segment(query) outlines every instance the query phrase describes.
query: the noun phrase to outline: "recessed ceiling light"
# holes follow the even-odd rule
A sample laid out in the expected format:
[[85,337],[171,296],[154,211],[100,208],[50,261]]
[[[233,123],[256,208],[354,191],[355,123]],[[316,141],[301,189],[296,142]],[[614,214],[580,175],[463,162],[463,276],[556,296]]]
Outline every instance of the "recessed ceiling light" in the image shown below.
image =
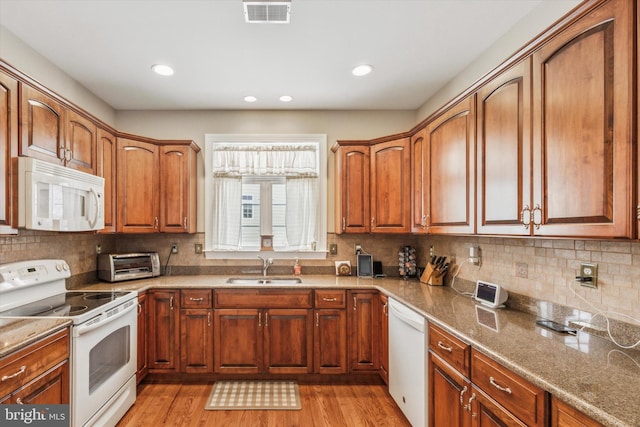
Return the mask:
[[373,70],[373,66],[372,66],[368,64],[362,64],[364,65],[355,66],[357,67],[353,68],[352,73],[355,76],[364,76],[368,74]]
[[254,96],[245,96],[244,99],[244,101],[251,103],[258,101],[256,100],[258,99]]
[[279,98],[279,100],[282,102],[290,102],[294,99],[290,96],[288,95],[284,95]]
[[174,74],[174,71],[170,66],[162,64],[154,64],[151,68],[154,72],[160,75],[165,76],[170,76]]

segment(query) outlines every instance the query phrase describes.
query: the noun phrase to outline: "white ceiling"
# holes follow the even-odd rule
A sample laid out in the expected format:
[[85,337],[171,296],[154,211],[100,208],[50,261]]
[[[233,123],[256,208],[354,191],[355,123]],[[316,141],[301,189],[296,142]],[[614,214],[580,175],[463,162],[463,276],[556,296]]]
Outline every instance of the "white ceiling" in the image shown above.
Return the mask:
[[[291,24],[245,24],[241,0],[0,0],[0,24],[117,110],[142,109],[416,109],[516,23],[542,3],[561,0],[292,0]],[[370,76],[357,78],[350,74],[351,67],[361,63],[370,63],[376,68]],[[151,73],[150,66],[156,63],[167,63],[175,69],[174,77],[162,77]],[[243,101],[244,95],[255,95],[259,101],[250,105]],[[292,95],[294,101],[285,105],[277,99],[282,95]]]

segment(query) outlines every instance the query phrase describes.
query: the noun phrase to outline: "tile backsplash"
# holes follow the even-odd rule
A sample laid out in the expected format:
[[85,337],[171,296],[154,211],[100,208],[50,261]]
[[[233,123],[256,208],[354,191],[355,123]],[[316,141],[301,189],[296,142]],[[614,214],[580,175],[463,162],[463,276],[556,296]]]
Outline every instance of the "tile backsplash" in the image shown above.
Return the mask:
[[[484,280],[502,285],[511,292],[591,312],[598,310],[616,312],[610,316],[626,322],[625,315],[640,319],[640,241],[621,241],[463,236],[364,235],[342,235],[328,234],[328,244],[337,243],[338,255],[328,255],[327,260],[302,260],[302,274],[333,274],[335,260],[349,260],[355,265],[354,244],[358,243],[377,260],[383,263],[384,273],[390,276],[398,276],[398,250],[407,244],[416,247],[418,254],[418,266],[424,266],[431,246],[436,254],[454,258],[461,267],[458,277],[464,281]],[[17,236],[0,236],[0,263],[39,258],[63,258],[70,264],[76,282],[96,280],[96,245],[100,245],[103,252],[157,251],[164,267],[172,243],[179,243],[179,253],[172,256],[169,264],[174,274],[192,274],[205,273],[236,274],[258,268],[258,260],[208,260],[194,252],[194,243],[204,243],[204,234],[103,235],[88,233],[65,233],[22,231]],[[574,282],[582,261],[598,264],[598,289],[589,289]],[[464,263],[468,255],[468,248],[473,245],[480,247],[482,262],[480,266]],[[292,260],[277,260],[272,271],[276,274],[287,274],[293,264]],[[575,295],[571,289],[575,291],[584,301]],[[447,283],[452,279],[449,273]]]

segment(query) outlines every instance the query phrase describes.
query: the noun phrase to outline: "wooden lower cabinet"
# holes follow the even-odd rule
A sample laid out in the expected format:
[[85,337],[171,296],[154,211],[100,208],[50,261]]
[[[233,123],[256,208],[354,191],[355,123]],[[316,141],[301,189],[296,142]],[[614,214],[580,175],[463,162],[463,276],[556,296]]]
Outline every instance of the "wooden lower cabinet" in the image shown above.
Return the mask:
[[269,309],[264,311],[264,338],[265,358],[264,371],[273,374],[304,374],[312,372],[313,362],[313,328],[312,311],[308,309]]
[[351,306],[346,309],[350,313],[349,334],[350,371],[378,371],[379,367],[379,325],[380,319],[378,307],[378,292],[369,290],[350,291]]
[[471,414],[468,409],[468,401],[471,396],[471,385],[470,380],[454,369],[433,353],[429,352],[428,360],[429,372],[428,376],[429,380],[428,404],[429,426],[469,427],[471,424]]
[[213,372],[213,309],[209,308],[199,308],[197,309],[181,309],[180,324],[180,371],[186,373],[209,373]]
[[2,380],[0,384],[0,403],[5,404],[68,404],[70,397],[70,380],[69,365],[70,343],[69,330],[65,329],[0,359],[0,376]]
[[230,373],[253,374],[261,372],[263,363],[262,328],[262,315],[259,309],[215,309],[214,314],[214,369],[216,373]]
[[147,330],[148,324],[147,317],[148,319],[147,293],[143,292],[138,294],[138,306],[137,329],[137,361],[136,380],[138,384],[144,379],[148,372],[148,353]]
[[179,328],[180,315],[179,304],[179,290],[152,290],[148,295],[148,363],[150,371],[166,371],[175,372],[179,367],[179,347],[180,343]]
[[380,329],[379,327],[380,334],[379,338],[380,342],[379,360],[379,371],[382,378],[385,383],[388,384],[389,376],[389,334],[388,315],[389,311],[388,306],[388,298],[385,294],[380,294],[379,297],[380,323]]
[[601,427],[602,424],[594,420],[576,409],[554,397],[551,400],[551,427]]
[[314,313],[314,319],[315,323],[314,332],[314,372],[322,374],[344,374],[348,372],[347,357],[347,318],[345,309],[316,309]]

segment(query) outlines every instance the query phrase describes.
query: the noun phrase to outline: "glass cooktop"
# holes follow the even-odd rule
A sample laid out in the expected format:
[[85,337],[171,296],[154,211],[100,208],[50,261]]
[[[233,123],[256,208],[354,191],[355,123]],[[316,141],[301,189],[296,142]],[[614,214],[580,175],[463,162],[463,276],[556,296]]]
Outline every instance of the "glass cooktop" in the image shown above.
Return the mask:
[[20,306],[14,308],[1,313],[0,316],[11,317],[71,317],[81,315],[96,309],[130,293],[125,291],[101,292],[91,292],[72,291],[57,295]]

